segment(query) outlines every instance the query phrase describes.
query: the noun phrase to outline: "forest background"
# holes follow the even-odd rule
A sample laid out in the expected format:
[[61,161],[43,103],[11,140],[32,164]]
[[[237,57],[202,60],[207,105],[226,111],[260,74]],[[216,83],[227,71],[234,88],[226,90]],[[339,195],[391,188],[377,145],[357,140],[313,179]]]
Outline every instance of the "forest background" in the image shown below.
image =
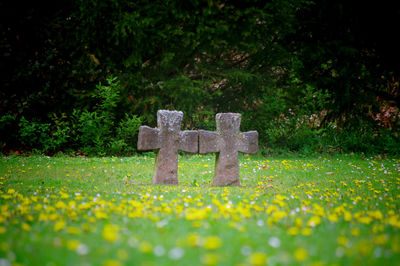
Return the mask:
[[380,4],[354,1],[302,0],[242,1],[159,1],[95,0],[63,1],[40,2],[1,1],[0,6],[0,85],[0,149],[3,154],[16,154],[37,152],[51,154],[58,152],[93,155],[128,155],[136,152],[137,133],[140,125],[156,126],[156,112],[160,109],[180,110],[184,112],[183,129],[215,129],[215,114],[219,112],[237,112],[242,114],[242,130],[258,130],[262,155],[292,152],[309,153],[342,153],[398,154],[400,145],[400,100],[399,81],[400,77],[398,25],[400,6],[398,2]]

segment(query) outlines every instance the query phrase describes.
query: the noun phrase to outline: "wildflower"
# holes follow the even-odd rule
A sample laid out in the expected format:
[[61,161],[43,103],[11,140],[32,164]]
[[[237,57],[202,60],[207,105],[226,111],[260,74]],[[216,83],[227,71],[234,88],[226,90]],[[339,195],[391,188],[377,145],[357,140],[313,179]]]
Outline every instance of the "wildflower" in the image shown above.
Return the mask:
[[275,237],[270,237],[268,241],[268,243],[271,247],[278,248],[281,244],[281,242],[279,238]]
[[187,239],[187,243],[188,245],[193,247],[197,246],[201,246],[203,243],[203,239],[198,235],[194,233],[192,233],[188,235]]
[[190,208],[185,211],[185,218],[188,220],[201,220],[205,219],[208,215],[208,208],[198,209],[194,208]]
[[139,250],[143,253],[150,253],[152,250],[152,245],[148,242],[141,242],[138,247]]
[[338,222],[338,216],[335,214],[329,214],[327,218],[328,218],[329,221],[334,222]]
[[61,199],[65,199],[69,198],[69,195],[67,193],[61,192],[60,193],[60,197]]
[[359,220],[357,221],[364,224],[368,224],[371,223],[372,219],[373,218],[366,216],[362,216],[364,217],[360,217],[356,220]]
[[302,219],[299,217],[298,216],[295,220],[295,223],[297,227],[302,227],[303,223]]
[[22,229],[26,231],[30,231],[31,230],[31,226],[30,225],[26,223],[22,223],[21,228],[22,226]]
[[70,250],[74,250],[73,251],[77,250],[77,249],[81,243],[77,240],[75,240],[71,239],[73,240],[68,240],[67,244],[67,248]]
[[277,222],[278,222],[282,219],[287,216],[287,213],[284,211],[277,211],[271,216],[272,220],[272,221]]
[[217,265],[219,261],[219,256],[216,254],[212,253],[208,253],[204,255],[203,255],[201,259],[201,262],[206,265]]
[[59,201],[55,204],[55,208],[59,209],[63,209],[67,208],[67,206],[63,201]]
[[347,238],[344,236],[339,236],[337,239],[338,244],[342,246],[346,246],[345,247],[347,246],[349,242],[348,238]]
[[360,232],[360,229],[358,228],[354,228],[350,230],[350,234],[353,236],[359,236]]
[[218,249],[222,244],[222,240],[217,236],[211,236],[206,238],[205,239],[204,244],[204,248],[211,250]]
[[173,259],[174,260],[178,260],[183,257],[184,253],[184,250],[183,249],[179,247],[174,247],[176,248],[171,249],[168,254],[169,258]]
[[81,244],[77,247],[76,252],[80,255],[87,255],[89,252],[89,248],[88,246],[84,244]]
[[294,258],[298,261],[304,261],[308,258],[308,254],[307,250],[306,250],[303,248],[299,248],[295,250],[294,254]]
[[114,242],[117,240],[118,236],[118,227],[114,225],[110,224],[106,224],[103,229],[102,234],[103,238],[108,241],[110,242]]
[[67,232],[68,234],[79,235],[81,233],[79,228],[70,226],[68,227],[67,228]]
[[298,227],[290,227],[287,232],[288,232],[289,235],[294,235],[292,236],[297,235],[298,235],[300,231]]
[[348,222],[351,221],[352,218],[352,214],[348,211],[345,210],[343,214],[344,216],[344,220]]
[[155,256],[159,257],[164,255],[165,253],[165,248],[162,246],[159,245],[155,247],[154,248],[153,252]]
[[301,234],[305,236],[310,236],[312,233],[312,229],[308,227],[306,227],[301,230]]
[[128,259],[129,256],[127,251],[123,249],[119,249],[117,252],[117,256],[120,260],[124,260],[123,261]]
[[379,245],[384,245],[388,240],[388,236],[386,234],[383,234],[375,236],[373,240],[374,244]]
[[66,227],[66,222],[64,220],[61,220],[57,221],[54,225],[53,229],[57,232],[63,229],[64,229],[65,225]]
[[366,256],[372,251],[373,247],[372,243],[366,240],[364,240],[357,243],[356,247],[358,251],[361,255]]
[[113,260],[109,259],[111,260],[106,260],[103,264],[103,266],[121,266],[124,265],[120,262],[116,260]]
[[255,265],[266,265],[267,261],[267,257],[264,253],[258,252],[257,252],[250,255],[249,260],[250,264]]
[[321,218],[318,216],[315,216],[311,217],[307,223],[308,226],[313,227],[314,227],[320,224],[321,222]]

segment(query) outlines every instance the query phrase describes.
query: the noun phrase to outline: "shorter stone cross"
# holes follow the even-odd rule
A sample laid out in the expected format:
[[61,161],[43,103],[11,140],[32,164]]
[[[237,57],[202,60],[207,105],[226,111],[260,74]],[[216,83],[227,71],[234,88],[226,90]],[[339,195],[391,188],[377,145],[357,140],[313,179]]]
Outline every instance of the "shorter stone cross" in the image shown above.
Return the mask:
[[236,113],[218,113],[216,116],[216,132],[212,131],[199,130],[199,153],[217,153],[216,158],[213,186],[230,185],[240,185],[239,176],[238,152],[257,154],[258,150],[258,131],[252,131],[239,133],[241,119],[241,115]]
[[154,174],[152,184],[178,184],[178,179],[177,175],[178,167],[178,150],[194,153],[198,152],[198,131],[180,131],[180,125],[184,114],[180,111],[159,110],[157,113],[157,128],[153,128],[146,126],[139,127],[138,150],[157,150],[156,165],[156,169]]

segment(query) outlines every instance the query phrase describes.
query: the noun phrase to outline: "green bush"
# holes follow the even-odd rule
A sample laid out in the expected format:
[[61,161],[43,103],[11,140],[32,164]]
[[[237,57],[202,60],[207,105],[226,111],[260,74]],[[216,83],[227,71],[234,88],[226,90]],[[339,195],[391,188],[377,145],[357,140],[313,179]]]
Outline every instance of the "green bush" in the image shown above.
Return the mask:
[[288,90],[272,88],[266,88],[262,102],[258,112],[253,114],[257,118],[244,122],[248,125],[244,127],[251,129],[251,127],[258,130],[260,134],[260,141],[262,148],[266,148],[266,153],[301,152],[308,153],[322,150],[321,138],[323,131],[321,124],[323,117],[323,109],[329,97],[325,91],[316,89],[308,85],[302,85],[300,92],[295,98],[291,98],[291,94]]
[[117,108],[119,104],[120,91],[121,89],[117,78],[112,76],[107,79],[107,85],[98,84],[93,98],[99,99],[99,102],[96,106],[93,111],[85,111],[81,112],[77,110],[73,111],[77,121],[77,126],[78,140],[84,152],[90,154],[104,155],[109,154],[116,154],[129,153],[136,150],[136,142],[138,130],[141,123],[141,119],[134,115],[130,116],[126,113],[124,119],[118,120]]
[[21,144],[25,147],[31,149],[35,149],[39,151],[46,151],[51,149],[53,145],[52,146],[52,141],[50,136],[51,124],[49,123],[43,123],[36,121],[28,121],[25,117],[21,117],[19,124],[19,133]]
[[138,131],[141,124],[141,119],[134,115],[130,116],[126,113],[125,119],[119,122],[119,126],[116,130],[116,137],[112,143],[110,149],[112,153],[118,153],[116,154],[124,153],[128,153],[132,152],[136,150],[138,134]]
[[78,130],[80,137],[80,142],[85,152],[91,154],[95,153],[100,154],[106,154],[106,145],[110,142],[111,138],[111,133],[112,121],[109,120],[104,113],[102,113],[95,111],[93,112],[85,111],[80,113]]
[[373,127],[373,125],[364,125],[364,126],[340,129],[329,127],[323,136],[323,142],[325,146],[330,146],[337,150],[345,153],[360,152],[368,154],[383,154],[398,155],[400,151],[399,145],[400,141],[400,137],[392,130],[379,127]]

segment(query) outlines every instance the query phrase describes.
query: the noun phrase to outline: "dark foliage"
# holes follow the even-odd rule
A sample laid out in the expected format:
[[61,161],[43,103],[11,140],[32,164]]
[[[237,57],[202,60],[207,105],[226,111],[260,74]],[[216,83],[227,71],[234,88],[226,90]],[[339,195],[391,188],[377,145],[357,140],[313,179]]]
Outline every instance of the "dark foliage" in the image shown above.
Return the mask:
[[96,154],[118,154],[134,151],[136,130],[140,122],[155,126],[156,110],[161,109],[176,109],[184,111],[184,127],[210,129],[215,126],[214,115],[218,112],[239,112],[243,114],[243,130],[255,129],[259,131],[262,146],[268,151],[345,151],[398,153],[400,120],[399,63],[399,41],[396,35],[400,5],[394,2],[389,4],[360,4],[350,1],[324,1],[290,0],[225,2],[221,1],[173,1],[83,0],[79,1],[66,1],[22,3],[18,1],[0,2],[0,66],[1,98],[0,113],[1,149],[5,152],[11,149],[37,150],[52,152],[70,149]]

